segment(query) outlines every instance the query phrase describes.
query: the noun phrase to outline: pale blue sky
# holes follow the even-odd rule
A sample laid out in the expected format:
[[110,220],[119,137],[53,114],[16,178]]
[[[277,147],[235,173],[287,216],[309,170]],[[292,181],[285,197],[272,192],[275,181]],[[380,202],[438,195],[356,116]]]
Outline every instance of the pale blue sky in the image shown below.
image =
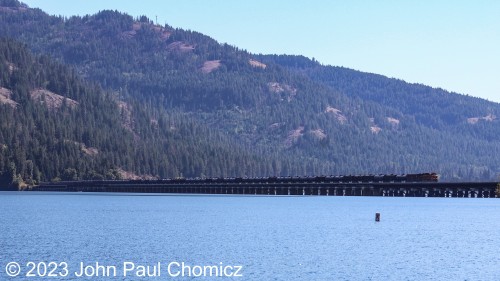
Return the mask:
[[224,0],[157,0],[153,1],[107,0],[66,1],[56,0],[24,0],[31,7],[38,7],[50,14],[70,16],[92,14],[104,9],[115,9],[135,16],[146,15],[153,20],[158,16],[158,23],[201,32],[221,42],[226,42],[254,53],[301,54],[328,65],[343,66],[367,72],[371,72],[444,89],[500,102],[500,1],[494,0],[428,0],[416,1],[388,0],[368,1],[352,0],[338,1],[330,0],[288,1],[258,0],[246,1]]

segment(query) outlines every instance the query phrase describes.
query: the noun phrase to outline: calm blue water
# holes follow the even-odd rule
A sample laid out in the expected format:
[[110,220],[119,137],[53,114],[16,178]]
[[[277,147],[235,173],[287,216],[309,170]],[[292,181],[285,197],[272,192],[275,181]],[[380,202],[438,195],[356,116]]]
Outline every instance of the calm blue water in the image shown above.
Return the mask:
[[[67,194],[2,192],[0,196],[0,280],[270,280],[500,280],[500,199],[345,197],[262,197],[214,196],[159,196],[100,194]],[[167,274],[167,265],[173,261],[182,262],[188,265],[241,265],[243,277],[236,278],[206,277],[175,278]],[[29,268],[25,265],[29,262],[67,262],[70,274],[65,277],[22,277]],[[87,264],[115,265],[118,271],[116,277],[78,277],[73,274],[79,269],[80,262]],[[133,262],[135,266],[161,264],[161,276],[140,278],[122,274],[123,261]],[[13,260],[21,265],[21,277],[8,277],[5,266]],[[381,222],[374,223],[375,212],[381,212]]]

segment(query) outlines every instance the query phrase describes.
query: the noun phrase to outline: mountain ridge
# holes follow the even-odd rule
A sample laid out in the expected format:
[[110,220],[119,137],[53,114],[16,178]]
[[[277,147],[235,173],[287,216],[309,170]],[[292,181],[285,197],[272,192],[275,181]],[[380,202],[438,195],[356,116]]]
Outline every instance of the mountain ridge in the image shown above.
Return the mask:
[[[149,139],[144,130],[153,123],[145,115],[164,115],[173,112],[213,135],[212,144],[220,142],[220,135],[226,148],[237,147],[249,156],[254,155],[271,163],[267,168],[254,168],[263,164],[254,164],[235,173],[227,170],[240,166],[237,159],[226,165],[217,162],[219,173],[201,172],[185,167],[191,165],[178,160],[172,161],[162,169],[180,170],[184,173],[160,173],[155,159],[148,166],[131,172],[161,177],[190,176],[249,176],[339,174],[440,172],[445,180],[468,180],[493,179],[499,172],[496,155],[500,148],[498,140],[500,105],[493,103],[399,80],[339,67],[327,66],[301,56],[256,55],[226,44],[221,44],[206,35],[167,26],[156,26],[146,17],[134,18],[116,11],[102,11],[95,15],[66,18],[50,16],[39,9],[28,9],[21,12],[0,11],[0,36],[9,37],[27,44],[35,53],[48,55],[74,69],[80,77],[99,86],[133,108],[142,112],[141,122],[134,123],[134,128],[145,142]],[[151,151],[164,152],[164,146],[152,145]],[[159,134],[164,136],[171,126],[165,126]],[[136,112],[132,112],[129,127]]]

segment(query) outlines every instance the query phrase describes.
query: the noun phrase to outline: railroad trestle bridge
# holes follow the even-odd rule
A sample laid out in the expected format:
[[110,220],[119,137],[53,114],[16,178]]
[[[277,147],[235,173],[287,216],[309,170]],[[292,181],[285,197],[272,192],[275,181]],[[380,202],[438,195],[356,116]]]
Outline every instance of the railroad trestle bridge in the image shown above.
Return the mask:
[[90,192],[117,192],[140,193],[199,194],[257,195],[280,196],[378,196],[401,197],[452,197],[475,198],[493,198],[498,196],[499,182],[364,182],[325,182],[303,181],[283,182],[255,181],[251,182],[221,181],[217,182],[197,181],[172,181],[158,180],[148,181],[125,181],[85,181],[46,183],[31,188],[32,191]]

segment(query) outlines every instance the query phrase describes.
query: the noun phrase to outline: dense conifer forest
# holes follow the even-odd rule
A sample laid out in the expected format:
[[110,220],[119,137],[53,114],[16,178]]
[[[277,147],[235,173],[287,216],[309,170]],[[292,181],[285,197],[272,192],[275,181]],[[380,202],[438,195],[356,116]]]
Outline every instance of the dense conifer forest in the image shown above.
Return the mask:
[[443,180],[492,180],[500,173],[498,158],[500,147],[499,104],[422,85],[340,67],[328,66],[301,56],[257,55],[227,44],[221,44],[206,35],[169,26],[156,25],[146,17],[135,18],[117,11],[102,11],[94,15],[67,18],[48,15],[14,0],[0,0],[0,181],[4,185],[20,186],[53,180],[190,177],[239,177],[304,175],[437,172]]

